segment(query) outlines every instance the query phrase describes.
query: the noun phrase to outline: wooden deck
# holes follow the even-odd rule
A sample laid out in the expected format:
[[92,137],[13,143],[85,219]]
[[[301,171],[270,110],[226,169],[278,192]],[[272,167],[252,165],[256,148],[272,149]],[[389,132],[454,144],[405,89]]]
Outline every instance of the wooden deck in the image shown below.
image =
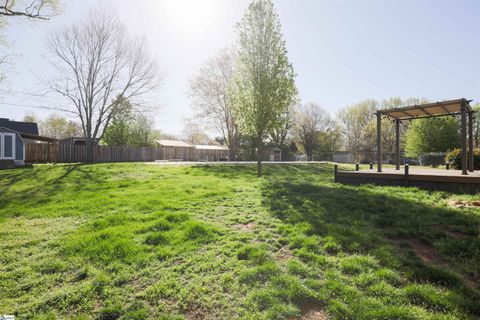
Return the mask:
[[462,175],[460,170],[428,169],[420,169],[410,168],[407,175],[403,167],[399,171],[392,168],[384,168],[380,174],[376,169],[372,170],[348,171],[343,171],[335,170],[334,177],[335,182],[354,185],[367,184],[389,185],[402,186],[412,186],[424,189],[450,191],[450,192],[473,193],[480,192],[480,171],[476,172],[468,172],[468,175]]

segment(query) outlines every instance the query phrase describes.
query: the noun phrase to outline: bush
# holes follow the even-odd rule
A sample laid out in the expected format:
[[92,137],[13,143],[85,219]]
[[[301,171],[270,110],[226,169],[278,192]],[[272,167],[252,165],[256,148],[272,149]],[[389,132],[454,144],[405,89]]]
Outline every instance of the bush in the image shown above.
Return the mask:
[[428,154],[423,154],[419,156],[419,162],[421,166],[428,166],[437,167],[445,164],[445,153],[426,153]]
[[[461,170],[462,168],[462,154],[461,149],[454,149],[454,150],[446,154],[446,161],[451,163],[451,164],[454,169]],[[480,149],[476,148],[478,149],[474,149],[474,170],[479,170],[480,168]],[[467,152],[467,157],[469,153],[470,152]]]

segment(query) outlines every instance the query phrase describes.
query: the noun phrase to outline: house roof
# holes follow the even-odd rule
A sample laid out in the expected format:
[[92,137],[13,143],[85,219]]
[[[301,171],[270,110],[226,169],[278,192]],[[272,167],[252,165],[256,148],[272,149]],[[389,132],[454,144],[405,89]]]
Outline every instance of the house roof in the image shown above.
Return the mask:
[[57,139],[49,137],[41,136],[33,134],[27,133],[20,133],[20,136],[23,138],[28,139],[45,142],[53,142],[57,141]]
[[4,127],[18,132],[21,133],[25,133],[29,134],[38,135],[38,127],[37,123],[29,122],[12,121],[6,118],[0,118],[0,127]]
[[229,150],[228,146],[220,145],[195,145],[195,149],[202,150]]
[[384,110],[379,110],[378,113],[389,117],[398,120],[408,120],[412,119],[433,117],[460,114],[463,106],[465,106],[467,112],[472,112],[472,109],[469,104],[470,100],[464,98],[460,99],[452,100],[424,104],[390,109]]
[[191,144],[187,142],[178,140],[156,140],[156,141],[160,146],[169,147],[179,147],[190,148],[194,148],[194,145]]

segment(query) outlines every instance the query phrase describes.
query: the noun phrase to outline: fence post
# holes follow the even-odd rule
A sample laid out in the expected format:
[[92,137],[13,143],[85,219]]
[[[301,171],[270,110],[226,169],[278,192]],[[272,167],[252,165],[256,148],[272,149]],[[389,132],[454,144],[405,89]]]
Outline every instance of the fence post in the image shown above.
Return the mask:
[[359,163],[356,163],[355,166],[355,171],[359,171]]
[[446,165],[446,170],[449,170],[450,168],[450,162],[447,161],[445,165]]
[[334,182],[337,182],[337,178],[338,166],[337,164],[334,164]]
[[408,186],[409,184],[409,165],[407,164],[406,163],[404,167],[405,169],[405,185]]
[[370,162],[370,170],[373,170],[373,162]]

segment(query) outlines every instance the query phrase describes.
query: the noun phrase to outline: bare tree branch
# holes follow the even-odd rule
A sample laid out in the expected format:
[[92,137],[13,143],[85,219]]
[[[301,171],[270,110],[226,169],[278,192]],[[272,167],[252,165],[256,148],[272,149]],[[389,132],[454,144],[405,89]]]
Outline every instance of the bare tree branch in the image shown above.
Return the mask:
[[[54,0],[32,0],[26,1],[7,0],[3,0],[0,5],[0,16],[11,17],[25,17],[31,19],[48,20],[56,7],[58,1]],[[50,10],[47,14],[44,12]]]

